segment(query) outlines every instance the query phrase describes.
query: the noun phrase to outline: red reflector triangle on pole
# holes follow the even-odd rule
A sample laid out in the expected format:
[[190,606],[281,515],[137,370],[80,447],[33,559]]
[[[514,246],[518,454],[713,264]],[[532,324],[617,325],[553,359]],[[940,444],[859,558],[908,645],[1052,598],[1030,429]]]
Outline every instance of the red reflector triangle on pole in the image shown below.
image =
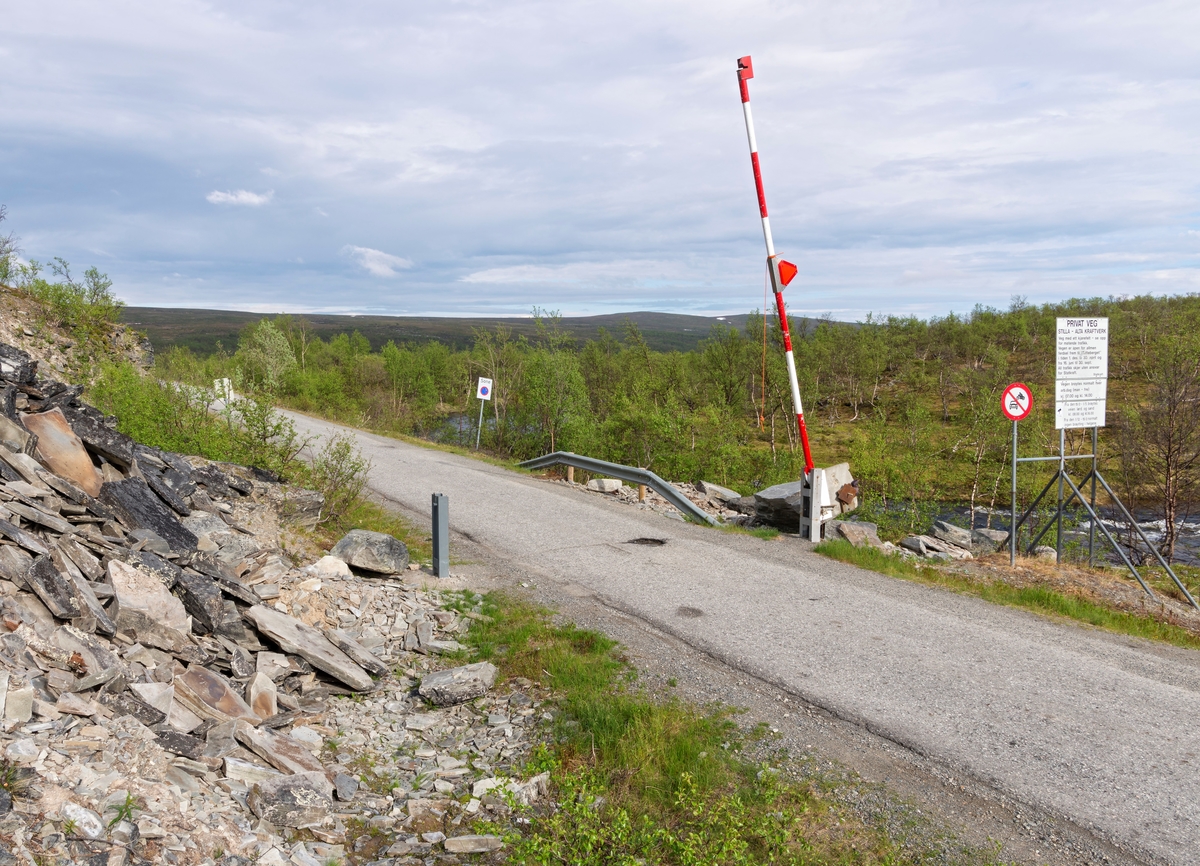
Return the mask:
[[797,266],[784,260],[779,260],[778,270],[781,283],[785,286],[789,285],[798,272]]

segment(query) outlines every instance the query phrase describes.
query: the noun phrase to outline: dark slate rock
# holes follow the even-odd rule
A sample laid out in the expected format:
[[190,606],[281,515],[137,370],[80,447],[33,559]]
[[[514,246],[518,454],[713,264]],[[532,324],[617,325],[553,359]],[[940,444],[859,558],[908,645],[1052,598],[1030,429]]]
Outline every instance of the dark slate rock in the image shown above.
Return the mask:
[[130,715],[148,727],[152,727],[164,723],[167,715],[130,693],[106,693],[102,692],[99,696],[100,703],[113,711],[115,716]]
[[214,579],[224,593],[237,600],[249,605],[262,604],[262,599],[254,589],[242,583],[216,554],[209,552],[193,551],[182,561],[186,566]]
[[38,557],[25,575],[26,583],[42,601],[53,615],[61,619],[70,619],[79,617],[81,613],[73,583],[58,572],[49,556],[44,555]]
[[[6,482],[15,482],[23,480],[21,476],[4,461],[0,459],[0,479]],[[1,445],[0,447],[5,447]]]
[[191,515],[191,510],[179,494],[163,481],[162,477],[147,473],[146,478],[147,486],[169,507],[179,515],[185,517]]
[[251,788],[247,798],[247,805],[254,815],[281,827],[302,828],[318,826],[326,822],[332,812],[333,806],[331,797],[333,786],[322,772],[304,772],[291,775],[282,775],[255,783]]
[[336,557],[354,568],[381,574],[399,574],[407,570],[409,562],[409,554],[406,545],[391,535],[367,530],[356,529],[351,531],[338,542],[330,552],[331,556]]
[[192,476],[194,481],[205,487],[209,494],[227,499],[232,495],[226,475],[213,465],[207,465],[199,469],[194,470]]
[[29,384],[34,382],[37,370],[38,362],[32,359],[29,354],[15,347],[5,344],[0,344],[0,377],[12,383],[19,384]]
[[197,737],[171,730],[160,730],[157,734],[155,742],[166,751],[193,760],[198,761],[203,757],[205,742]]
[[188,614],[208,632],[216,631],[223,620],[225,612],[222,594],[213,579],[190,570],[182,570],[178,577],[178,581],[173,589],[174,594],[181,600]]
[[107,482],[102,485],[100,500],[114,509],[126,525],[136,529],[149,529],[166,541],[174,551],[181,553],[195,551],[198,540],[196,536],[182,525],[174,513],[167,508],[141,478],[129,478],[118,482]]
[[190,473],[184,474],[171,466],[161,474],[161,481],[180,497],[188,497],[196,492],[196,484],[192,479]]
[[168,451],[162,451],[159,456],[167,465],[172,470],[185,476],[190,480],[194,470],[190,463],[181,455],[177,453]]
[[90,407],[61,407],[72,429],[83,442],[88,450],[126,470],[134,463],[134,440],[114,429],[100,412]]
[[8,384],[0,388],[0,412],[11,420],[18,421],[18,414],[15,405],[15,398],[17,393],[17,389],[14,385]]
[[20,546],[36,554],[45,554],[49,551],[44,544],[36,538],[22,529],[7,521],[0,519],[0,534],[6,537]]
[[182,573],[182,569],[177,565],[169,560],[165,560],[151,551],[141,550],[143,551],[131,551],[124,557],[126,562],[134,566],[139,567],[153,574],[169,589],[174,588]]

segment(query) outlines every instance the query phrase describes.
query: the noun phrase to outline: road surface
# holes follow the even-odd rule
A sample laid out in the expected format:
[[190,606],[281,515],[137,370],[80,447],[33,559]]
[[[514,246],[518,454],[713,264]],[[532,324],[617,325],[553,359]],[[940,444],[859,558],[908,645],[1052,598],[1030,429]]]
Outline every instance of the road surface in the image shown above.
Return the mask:
[[[459,456],[356,431],[363,454],[371,460],[370,488],[417,514],[429,514],[432,492],[449,495],[451,530],[539,575],[585,587],[723,662],[767,681],[895,743],[964,773],[1023,803],[1058,814],[1147,859],[1200,865],[1200,654],[1089,630],[858,569],[808,552],[798,543],[772,543],[689,524]],[[299,431],[323,436],[343,428],[294,414]],[[642,536],[666,539],[662,547],[627,543]]]

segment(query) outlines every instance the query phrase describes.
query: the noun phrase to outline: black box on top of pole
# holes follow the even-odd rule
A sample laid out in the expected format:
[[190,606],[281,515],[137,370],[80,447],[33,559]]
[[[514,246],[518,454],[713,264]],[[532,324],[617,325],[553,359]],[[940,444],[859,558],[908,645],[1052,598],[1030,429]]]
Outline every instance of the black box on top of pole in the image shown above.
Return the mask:
[[449,505],[448,496],[435,492],[432,496],[432,565],[434,577],[443,578],[449,577],[449,532],[448,519]]

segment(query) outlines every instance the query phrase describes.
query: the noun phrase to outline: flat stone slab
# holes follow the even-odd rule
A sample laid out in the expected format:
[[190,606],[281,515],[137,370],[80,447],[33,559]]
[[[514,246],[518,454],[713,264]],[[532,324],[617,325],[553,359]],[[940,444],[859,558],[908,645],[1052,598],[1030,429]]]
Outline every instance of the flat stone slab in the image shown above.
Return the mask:
[[119,560],[110,560],[108,566],[108,580],[113,589],[114,598],[110,611],[118,630],[132,632],[140,642],[173,652],[190,644],[187,635],[191,629],[191,621],[182,602],[169,591],[157,577]]
[[258,724],[261,720],[223,677],[198,665],[191,665],[185,672],[174,676],[175,698],[200,717],[211,719],[219,723],[237,720]]
[[482,853],[496,851],[503,847],[503,841],[500,837],[493,835],[464,835],[445,839],[443,843],[445,850],[449,853],[461,854]]
[[324,767],[307,746],[286,734],[260,728],[241,722],[235,727],[235,736],[240,743],[276,768],[285,773],[290,774],[313,772],[325,773]]
[[256,605],[246,610],[246,615],[261,632],[273,640],[286,652],[298,655],[314,667],[328,674],[356,690],[369,690],[374,684],[369,674],[352,659],[336,647],[319,631],[286,614],[261,605]]
[[166,541],[175,552],[182,553],[196,550],[197,536],[185,527],[173,511],[167,507],[141,478],[129,478],[124,480],[102,484],[99,500],[114,510],[125,524],[135,529],[149,529]]
[[328,628],[324,631],[329,640],[362,667],[370,673],[379,676],[386,676],[389,672],[389,668],[364,646],[343,630]]
[[798,531],[800,517],[802,513],[802,493],[806,486],[804,481],[794,481],[769,487],[755,493],[756,514],[760,520],[791,531]]
[[28,430],[38,437],[36,452],[43,462],[51,471],[72,481],[92,497],[99,496],[102,480],[82,442],[70,426],[60,409],[55,408],[47,412],[25,415],[22,420]]
[[399,574],[407,570],[409,562],[409,551],[404,543],[390,535],[366,530],[352,530],[338,542],[330,552],[330,555],[342,560],[352,567],[380,574]]
[[488,662],[480,662],[429,674],[423,679],[419,688],[419,694],[437,706],[448,706],[464,702],[485,695],[494,684],[498,672],[496,667]]
[[301,829],[320,826],[328,820],[333,808],[332,794],[333,786],[323,772],[307,772],[294,775],[269,778],[253,784],[247,798],[247,804],[254,815],[279,826]]

